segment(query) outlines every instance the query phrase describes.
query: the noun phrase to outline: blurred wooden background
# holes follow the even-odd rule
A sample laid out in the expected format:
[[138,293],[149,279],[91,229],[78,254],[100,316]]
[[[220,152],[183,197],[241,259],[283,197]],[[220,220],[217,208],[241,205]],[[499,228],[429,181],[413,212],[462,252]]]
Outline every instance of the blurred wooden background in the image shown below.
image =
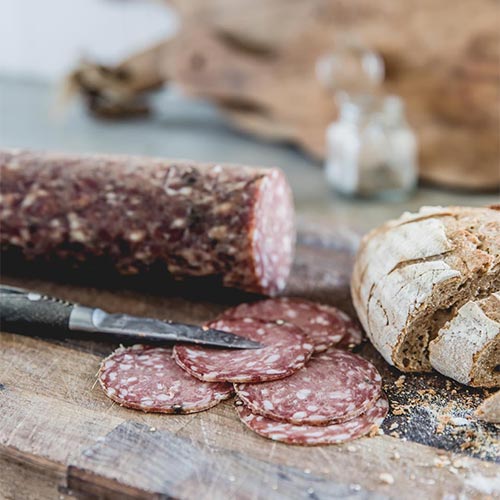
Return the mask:
[[381,54],[386,66],[385,92],[399,94],[404,98],[410,123],[416,129],[420,144],[421,179],[442,186],[471,190],[496,190],[500,185],[500,5],[497,0],[402,0],[398,2],[387,0],[312,0],[305,2],[298,0],[171,0],[167,3],[176,9],[182,19],[178,34],[112,67],[86,62],[73,73],[71,82],[86,97],[90,108],[95,114],[115,117],[147,111],[144,93],[165,83],[174,83],[189,95],[208,99],[216,103],[236,127],[260,137],[297,144],[315,158],[322,159],[325,150],[324,135],[327,124],[335,118],[337,110],[333,98],[316,79],[315,66],[318,57],[349,36]]

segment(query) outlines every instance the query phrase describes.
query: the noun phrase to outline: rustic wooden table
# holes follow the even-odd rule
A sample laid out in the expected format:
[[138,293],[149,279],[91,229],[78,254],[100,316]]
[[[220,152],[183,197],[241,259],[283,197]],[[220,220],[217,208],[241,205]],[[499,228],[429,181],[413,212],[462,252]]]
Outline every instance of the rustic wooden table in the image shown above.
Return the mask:
[[[493,439],[469,450],[467,433],[457,428],[435,437],[436,420],[423,419],[417,408],[427,396],[412,405],[426,384],[434,386],[442,398],[436,403],[425,402],[429,412],[445,414],[459,398],[475,402],[480,395],[473,391],[452,396],[441,377],[409,377],[407,394],[400,394],[393,383],[400,374],[390,369],[367,344],[362,352],[381,368],[390,402],[405,411],[390,413],[382,435],[340,446],[308,448],[283,445],[262,439],[243,428],[228,401],[207,412],[188,416],[147,415],[112,405],[95,383],[99,362],[113,346],[81,342],[48,342],[5,333],[0,334],[0,499],[99,498],[336,498],[493,498],[500,493],[500,469],[493,461],[498,452]],[[200,103],[189,104],[163,94],[163,113],[149,122],[139,121],[112,124],[93,121],[74,108],[64,122],[49,117],[51,91],[43,85],[2,80],[0,84],[0,147],[8,146],[66,150],[133,153],[282,166],[292,182],[300,215],[301,236],[289,293],[332,303],[349,310],[348,280],[353,251],[362,232],[403,211],[425,204],[483,204],[495,201],[493,196],[470,196],[421,188],[407,203],[387,204],[344,200],[329,193],[320,171],[291,149],[255,142],[229,130],[211,108]],[[3,266],[2,282],[34,288],[83,303],[118,311],[196,322],[208,319],[239,297],[226,294],[189,293],[143,287],[144,283],[128,282],[112,284],[97,280],[39,273]],[[474,431],[491,438],[492,427],[474,427]]]

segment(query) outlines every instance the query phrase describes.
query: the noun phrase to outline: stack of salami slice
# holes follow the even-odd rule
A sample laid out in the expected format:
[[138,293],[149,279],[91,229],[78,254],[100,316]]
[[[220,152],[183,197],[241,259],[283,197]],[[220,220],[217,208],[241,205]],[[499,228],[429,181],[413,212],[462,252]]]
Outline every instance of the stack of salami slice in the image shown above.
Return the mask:
[[292,298],[280,298],[240,305],[227,311],[206,326],[226,331],[260,342],[264,347],[259,349],[241,350],[219,349],[190,345],[176,345],[173,350],[140,346],[119,349],[103,362],[98,378],[108,397],[124,406],[145,411],[172,413],[190,413],[207,409],[237,393],[236,410],[242,422],[253,431],[266,438],[293,444],[314,445],[344,442],[370,433],[380,425],[387,414],[388,403],[381,389],[381,376],[372,364],[348,350],[362,341],[362,332],[346,314],[333,307]]

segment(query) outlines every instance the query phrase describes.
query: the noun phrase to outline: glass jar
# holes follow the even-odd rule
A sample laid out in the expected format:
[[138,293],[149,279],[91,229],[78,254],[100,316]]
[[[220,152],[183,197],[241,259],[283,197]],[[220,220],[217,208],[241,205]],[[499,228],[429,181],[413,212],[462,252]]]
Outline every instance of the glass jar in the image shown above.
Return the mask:
[[331,186],[341,193],[352,196],[391,198],[402,198],[415,188],[417,181],[417,141],[414,133],[406,121],[402,101],[398,96],[378,97],[371,95],[363,95],[354,97],[344,94],[339,98],[340,108],[339,118],[328,127],[326,136],[327,144],[326,177]]

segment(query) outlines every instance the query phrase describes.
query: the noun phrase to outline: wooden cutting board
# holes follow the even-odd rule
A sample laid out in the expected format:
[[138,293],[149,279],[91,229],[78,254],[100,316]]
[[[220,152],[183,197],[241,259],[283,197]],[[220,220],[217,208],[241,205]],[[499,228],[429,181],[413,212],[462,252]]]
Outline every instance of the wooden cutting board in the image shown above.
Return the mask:
[[[231,400],[208,411],[186,416],[147,414],[122,408],[105,397],[95,378],[101,360],[115,345],[77,341],[46,341],[19,335],[0,333],[0,499],[105,498],[263,498],[414,498],[417,490],[421,498],[486,498],[498,494],[498,427],[467,419],[486,392],[467,389],[438,375],[407,375],[403,380],[400,373],[388,366],[368,343],[359,348],[362,354],[375,362],[383,374],[385,388],[392,408],[383,426],[383,434],[341,445],[308,448],[271,442],[248,431],[238,420]],[[80,273],[36,267],[4,258],[2,282],[33,289],[108,310],[199,323],[209,319],[229,305],[251,298],[231,291],[171,284],[152,276],[132,279],[113,279],[101,274]],[[353,232],[313,228],[308,222],[300,232],[296,260],[287,293],[335,304],[352,313],[348,289],[349,275],[358,235]]]

